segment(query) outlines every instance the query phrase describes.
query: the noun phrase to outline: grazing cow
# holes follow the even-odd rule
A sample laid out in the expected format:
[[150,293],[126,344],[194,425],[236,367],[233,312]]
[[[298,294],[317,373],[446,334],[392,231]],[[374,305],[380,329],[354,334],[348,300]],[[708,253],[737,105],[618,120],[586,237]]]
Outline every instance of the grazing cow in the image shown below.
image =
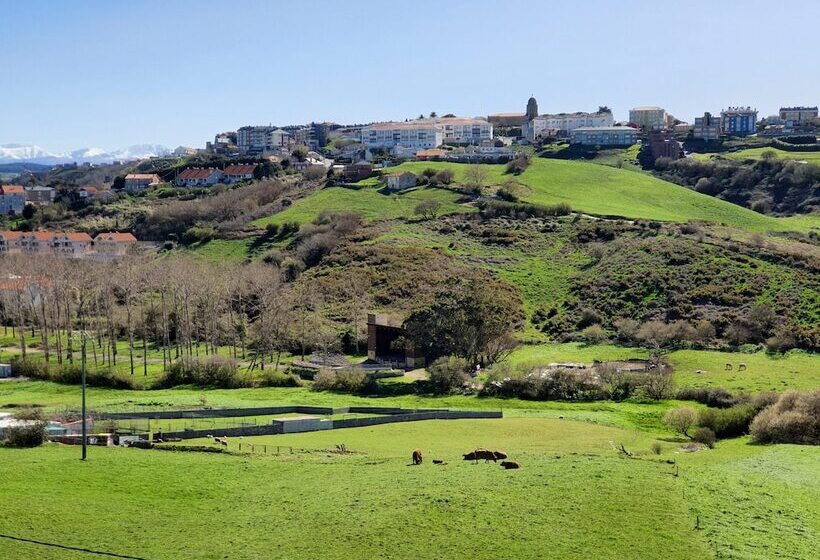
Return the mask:
[[731,371],[732,369],[732,364],[730,363],[726,363],[725,366],[725,370],[727,371]]
[[738,370],[741,371],[745,371],[746,369],[746,364],[744,363],[740,363],[738,367]]
[[505,452],[497,451],[492,452],[494,453],[495,459],[500,460],[509,458],[508,457],[508,456]]
[[520,468],[520,464],[514,461],[503,461],[502,460],[501,465],[504,469],[516,469]]
[[487,462],[491,460],[496,462],[495,452],[489,450],[483,449],[477,449],[469,453],[463,455],[464,460],[473,460],[477,462],[478,460],[483,459]]
[[422,464],[423,460],[422,451],[419,449],[417,449],[412,452],[412,461],[413,465],[418,465]]

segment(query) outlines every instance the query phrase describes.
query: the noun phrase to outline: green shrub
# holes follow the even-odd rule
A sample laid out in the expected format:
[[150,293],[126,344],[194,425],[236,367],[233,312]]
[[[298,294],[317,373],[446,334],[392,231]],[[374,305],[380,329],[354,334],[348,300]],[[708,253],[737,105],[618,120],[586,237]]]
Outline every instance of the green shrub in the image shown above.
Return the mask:
[[670,410],[664,415],[663,420],[664,424],[671,429],[685,436],[689,437],[689,432],[696,423],[698,417],[697,413],[693,408],[687,407],[679,407]]
[[678,390],[676,397],[679,400],[688,400],[695,401],[710,407],[723,408],[728,408],[738,403],[738,398],[733,395],[727,390],[721,387],[711,388],[697,387],[685,387]]
[[203,387],[236,388],[251,386],[250,380],[240,375],[236,362],[229,359],[218,357],[211,357],[207,359],[182,358],[172,363],[168,370],[158,383],[161,387],[169,388],[181,385],[194,385]]
[[[82,380],[82,372],[80,364],[74,364],[50,365],[41,361],[17,359],[12,361],[12,369],[15,374],[33,378],[51,381],[62,384],[79,385]],[[136,383],[129,378],[120,376],[106,370],[96,370],[86,369],[86,382],[87,386],[104,387],[118,389],[137,389]]]
[[339,370],[322,369],[316,375],[313,382],[312,389],[316,391],[331,391],[349,393],[359,393],[364,391],[369,383],[369,379],[364,371],[356,368],[347,368]]
[[438,394],[445,394],[454,392],[462,388],[469,379],[469,365],[466,359],[454,356],[440,357],[430,364],[427,369],[430,375],[429,384],[432,391]]
[[46,440],[46,432],[47,422],[34,422],[36,423],[6,428],[5,432],[6,444],[12,447],[19,447],[23,448],[37,447],[43,444]]
[[694,433],[692,437],[693,441],[706,445],[709,449],[713,449],[715,445],[716,439],[716,435],[711,429],[703,427],[699,427]]
[[298,375],[282,373],[282,372],[274,370],[264,371],[258,383],[260,386],[271,387],[299,387],[304,384]]
[[658,442],[656,441],[651,444],[650,449],[654,455],[660,455],[662,451],[662,445]]

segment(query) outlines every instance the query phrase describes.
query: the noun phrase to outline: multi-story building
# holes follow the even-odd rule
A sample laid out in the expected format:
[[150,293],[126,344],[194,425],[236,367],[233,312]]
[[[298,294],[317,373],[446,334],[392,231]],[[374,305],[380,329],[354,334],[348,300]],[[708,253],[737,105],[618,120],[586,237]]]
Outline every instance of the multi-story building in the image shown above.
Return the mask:
[[638,130],[628,126],[611,126],[609,127],[584,127],[573,130],[570,134],[570,140],[571,144],[576,144],[596,146],[627,146],[635,144],[638,138]]
[[779,116],[781,120],[793,126],[802,126],[813,123],[814,120],[818,118],[818,107],[804,107],[781,107],[779,111]]
[[25,232],[9,231],[0,231],[0,254],[19,254],[21,251],[21,239]]
[[725,134],[736,136],[744,136],[752,134],[756,132],[757,118],[758,111],[749,107],[730,107],[721,112],[721,131]]
[[701,140],[709,142],[719,140],[721,132],[721,123],[720,119],[709,112],[705,112],[702,117],[696,117],[695,120],[692,132],[692,137],[695,139]]
[[273,126],[269,125],[267,126],[245,126],[238,129],[236,133],[236,142],[239,153],[243,155],[256,155],[286,147],[291,143],[291,136],[288,132]]
[[26,197],[27,202],[39,206],[46,206],[54,202],[56,195],[56,191],[53,187],[35,186],[31,186],[29,187],[25,187]]
[[440,118],[435,120],[443,128],[443,142],[446,144],[461,144],[465,145],[474,144],[479,144],[493,139],[493,125],[484,119],[474,118]]
[[126,175],[125,180],[125,191],[131,194],[140,192],[150,187],[158,185],[161,183],[161,178],[156,174],[148,174],[135,173]]
[[632,108],[629,112],[629,121],[637,125],[645,130],[662,129],[666,124],[666,112],[663,108],[655,106],[644,106]]
[[661,157],[676,159],[683,157],[683,150],[680,143],[673,132],[668,130],[660,130],[656,131],[650,131],[648,137],[649,149],[654,159]]
[[397,145],[417,149],[434,148],[440,146],[443,142],[444,136],[443,129],[436,123],[427,119],[421,119],[416,121],[404,122],[388,122],[376,123],[362,128],[362,143],[368,148],[386,147],[391,148]]
[[532,141],[549,136],[568,137],[573,130],[584,127],[610,127],[614,125],[614,119],[611,111],[599,111],[594,113],[584,112],[564,113],[539,115],[531,119],[522,126],[522,136]]
[[130,233],[107,232],[98,234],[94,239],[94,249],[98,258],[107,259],[111,259],[124,256],[131,248],[136,246],[138,240]]
[[53,234],[51,241],[52,250],[58,255],[76,258],[84,257],[91,251],[93,240],[87,233],[62,232]]
[[19,185],[2,185],[0,188],[0,214],[11,215],[21,215],[26,205],[26,192],[23,186]]

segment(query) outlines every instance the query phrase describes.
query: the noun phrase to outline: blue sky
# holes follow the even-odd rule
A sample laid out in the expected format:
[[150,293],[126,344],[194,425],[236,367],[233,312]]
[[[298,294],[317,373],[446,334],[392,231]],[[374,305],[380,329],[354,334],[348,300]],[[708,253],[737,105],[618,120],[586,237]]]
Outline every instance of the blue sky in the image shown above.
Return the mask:
[[537,96],[540,112],[592,110],[604,104],[614,108],[616,119],[625,119],[630,106],[659,104],[683,120],[731,105],[754,105],[766,116],[782,105],[820,103],[820,68],[816,28],[820,15],[819,1],[548,1],[338,1],[58,1],[0,0],[0,143],[33,143],[54,151],[91,146],[113,149],[140,143],[201,146],[217,132],[249,124],[286,124],[322,120],[353,122],[407,118],[432,111],[470,116],[522,110],[530,94]]

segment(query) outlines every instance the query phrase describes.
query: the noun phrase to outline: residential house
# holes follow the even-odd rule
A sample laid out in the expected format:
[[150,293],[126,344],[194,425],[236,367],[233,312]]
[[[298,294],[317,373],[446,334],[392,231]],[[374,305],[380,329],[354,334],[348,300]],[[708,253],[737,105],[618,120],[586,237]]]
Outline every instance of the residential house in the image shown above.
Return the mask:
[[584,127],[609,127],[614,125],[614,118],[611,111],[598,111],[593,113],[585,112],[564,113],[539,115],[528,121],[522,130],[523,136],[531,141],[550,136],[559,137],[569,137],[573,130]]
[[813,123],[818,117],[818,106],[808,107],[798,106],[800,107],[781,107],[779,111],[779,116],[782,121],[793,126],[804,126]]
[[239,150],[237,146],[237,133],[235,132],[229,131],[221,133],[215,135],[213,142],[206,142],[206,151],[218,155],[224,155],[228,156],[238,154]]
[[26,192],[23,186],[19,185],[2,185],[0,188],[0,214],[11,215],[21,215],[26,205]]
[[0,254],[18,254],[22,251],[21,239],[24,234],[23,232],[13,231],[0,231]]
[[175,185],[179,187],[188,187],[211,186],[219,182],[223,176],[223,172],[215,168],[188,168],[181,172],[175,180]]
[[26,197],[27,202],[37,206],[46,206],[54,202],[56,195],[56,191],[53,187],[35,186],[31,186],[29,187],[25,187]]
[[27,232],[21,237],[20,242],[21,252],[35,254],[51,254],[53,247],[53,240],[55,233],[46,231],[36,231],[34,232]]
[[637,143],[638,130],[628,126],[613,126],[609,127],[584,127],[576,129],[571,132],[570,140],[571,144],[575,144],[597,146],[628,146]]
[[721,132],[721,124],[720,119],[707,112],[706,111],[702,117],[696,117],[695,120],[692,132],[692,137],[695,139],[710,142],[719,140]]
[[398,191],[408,189],[416,186],[417,180],[416,175],[410,172],[401,172],[386,174],[386,183],[388,191]]
[[425,357],[417,353],[412,343],[408,340],[406,332],[400,319],[386,314],[368,314],[367,326],[368,334],[368,361],[389,364],[396,367],[409,369],[424,367],[425,363]]
[[678,159],[683,157],[683,150],[680,143],[675,136],[673,132],[665,130],[659,131],[651,131],[648,138],[649,148],[653,158],[665,157],[673,159]]
[[238,151],[242,155],[256,155],[271,151],[276,151],[282,148],[288,147],[293,141],[291,135],[286,131],[270,125],[265,126],[245,126],[238,129],[236,133],[236,142]]
[[131,233],[105,232],[97,235],[94,239],[94,249],[98,256],[102,258],[114,258],[124,256],[132,248],[136,246],[137,240]]
[[311,167],[320,167],[326,170],[330,168],[333,164],[333,160],[329,159],[314,151],[309,151],[304,160],[291,160],[291,167],[297,170],[303,171]]
[[438,148],[433,149],[429,149],[419,150],[416,153],[416,158],[423,161],[426,160],[441,159],[445,157],[448,151]]
[[237,181],[252,180],[257,166],[254,164],[236,164],[232,165],[227,165],[223,171],[223,181],[226,183],[232,183]]
[[55,253],[64,256],[76,258],[84,257],[91,251],[93,240],[87,233],[73,232],[61,232],[53,234],[51,241],[52,248]]
[[664,108],[653,106],[643,106],[634,108],[629,111],[629,121],[646,130],[660,129],[666,126],[666,112]]
[[77,192],[80,199],[89,202],[99,201],[104,202],[112,200],[117,196],[115,192],[105,189],[105,190],[92,186],[80,188]]
[[734,136],[747,136],[756,132],[758,110],[747,107],[730,107],[721,112],[721,127],[722,133]]
[[125,176],[125,190],[130,194],[138,193],[150,187],[158,186],[162,181],[158,174],[152,174],[132,173]]

